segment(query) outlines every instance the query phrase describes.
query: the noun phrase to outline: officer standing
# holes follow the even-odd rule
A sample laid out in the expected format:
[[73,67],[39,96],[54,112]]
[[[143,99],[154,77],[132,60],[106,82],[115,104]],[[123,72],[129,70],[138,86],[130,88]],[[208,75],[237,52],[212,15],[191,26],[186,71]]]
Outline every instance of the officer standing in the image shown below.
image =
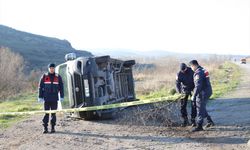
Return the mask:
[[[48,73],[46,73],[41,77],[39,85],[39,96],[38,101],[40,102],[44,102],[44,110],[57,110],[58,102],[58,100],[63,101],[64,97],[64,92],[62,79],[60,75],[56,74],[55,73],[55,64],[52,63],[48,65]],[[43,121],[44,131],[43,133],[48,133],[48,129],[49,115],[50,114],[46,113],[42,121]],[[57,114],[53,113],[51,115],[51,122],[50,120],[51,126],[51,133],[54,133],[55,131],[56,119],[56,115]],[[58,94],[60,94],[60,98],[59,98]]]
[[[184,98],[181,99],[181,114],[183,121],[184,122],[180,125],[183,127],[187,126],[189,124],[187,115],[187,106],[188,98],[191,94],[191,90],[192,92],[194,88],[194,84],[193,77],[194,73],[193,70],[184,63],[181,63],[180,66],[180,70],[177,74],[176,79],[176,89],[178,93],[184,94]],[[191,123],[193,127],[196,126],[195,118],[197,114],[196,115],[196,110],[195,103],[191,103]]]
[[192,98],[193,99],[191,100],[196,102],[197,114],[197,127],[193,128],[192,131],[192,132],[201,131],[203,130],[202,123],[203,125],[203,119],[206,118],[207,118],[207,122],[208,122],[206,126],[207,127],[213,126],[214,124],[211,118],[208,114],[206,109],[206,105],[210,96],[212,95],[212,89],[209,77],[209,73],[203,68],[198,64],[197,60],[193,60],[189,63],[194,73],[194,82],[195,86]]

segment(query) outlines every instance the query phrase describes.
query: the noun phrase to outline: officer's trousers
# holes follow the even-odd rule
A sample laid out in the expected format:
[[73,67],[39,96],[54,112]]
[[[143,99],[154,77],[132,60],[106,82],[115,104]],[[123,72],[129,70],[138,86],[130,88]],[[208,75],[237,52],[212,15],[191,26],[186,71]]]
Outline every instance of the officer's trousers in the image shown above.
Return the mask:
[[196,98],[196,102],[197,116],[197,123],[198,125],[202,125],[203,123],[203,119],[206,118],[210,118],[210,117],[207,112],[206,106],[208,101],[208,97],[206,95],[205,97],[205,92],[202,92],[198,94]]
[[[58,105],[57,101],[53,102],[44,102],[44,110],[57,110]],[[46,113],[43,119],[43,122],[44,126],[48,126],[49,118],[49,114]],[[55,126],[56,122],[56,115],[57,114],[53,113],[51,115],[51,120],[50,122],[52,126]]]
[[[181,114],[182,118],[186,119],[188,114],[187,111],[187,106],[188,98],[190,94],[185,94],[184,98],[181,99]],[[194,119],[195,119],[195,118],[197,114],[196,108],[196,104],[195,102],[191,102],[191,118]]]

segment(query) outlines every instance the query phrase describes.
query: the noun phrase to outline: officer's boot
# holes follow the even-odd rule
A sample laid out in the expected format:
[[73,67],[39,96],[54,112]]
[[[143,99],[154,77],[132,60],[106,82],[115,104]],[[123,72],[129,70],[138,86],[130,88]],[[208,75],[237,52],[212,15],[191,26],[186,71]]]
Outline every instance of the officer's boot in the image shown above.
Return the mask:
[[211,127],[215,125],[210,116],[208,116],[207,119],[207,124],[204,126],[207,128]]
[[189,122],[188,123],[188,118],[186,117],[183,118],[183,124],[182,122],[181,127],[184,127],[188,126]]
[[55,125],[52,125],[51,128],[51,133],[55,133]]
[[194,132],[203,131],[204,130],[201,124],[198,124],[198,125],[190,131]]
[[196,127],[196,123],[195,118],[191,118],[191,125],[192,127]]
[[43,124],[44,128],[43,134],[49,133],[48,132],[48,125],[47,124]]

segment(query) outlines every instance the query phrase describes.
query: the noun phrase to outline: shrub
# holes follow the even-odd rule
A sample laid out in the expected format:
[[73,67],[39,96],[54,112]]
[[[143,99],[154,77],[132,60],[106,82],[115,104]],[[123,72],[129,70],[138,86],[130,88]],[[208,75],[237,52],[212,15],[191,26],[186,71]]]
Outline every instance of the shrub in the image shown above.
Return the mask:
[[25,81],[23,72],[24,66],[24,59],[19,54],[11,52],[11,50],[7,48],[1,47],[0,50],[0,95],[1,99],[8,97],[6,96],[14,95],[17,93],[18,93],[25,88]]

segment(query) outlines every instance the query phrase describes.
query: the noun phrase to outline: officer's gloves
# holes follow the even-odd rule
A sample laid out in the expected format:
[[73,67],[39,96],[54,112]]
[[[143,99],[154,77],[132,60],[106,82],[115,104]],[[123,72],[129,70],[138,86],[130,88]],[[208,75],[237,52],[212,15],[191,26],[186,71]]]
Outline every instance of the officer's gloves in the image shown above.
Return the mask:
[[196,101],[196,98],[193,94],[191,100],[194,101]]
[[65,101],[63,100],[65,99],[60,97],[59,100],[61,102]]
[[44,98],[38,98],[38,102],[43,103],[44,102]]

